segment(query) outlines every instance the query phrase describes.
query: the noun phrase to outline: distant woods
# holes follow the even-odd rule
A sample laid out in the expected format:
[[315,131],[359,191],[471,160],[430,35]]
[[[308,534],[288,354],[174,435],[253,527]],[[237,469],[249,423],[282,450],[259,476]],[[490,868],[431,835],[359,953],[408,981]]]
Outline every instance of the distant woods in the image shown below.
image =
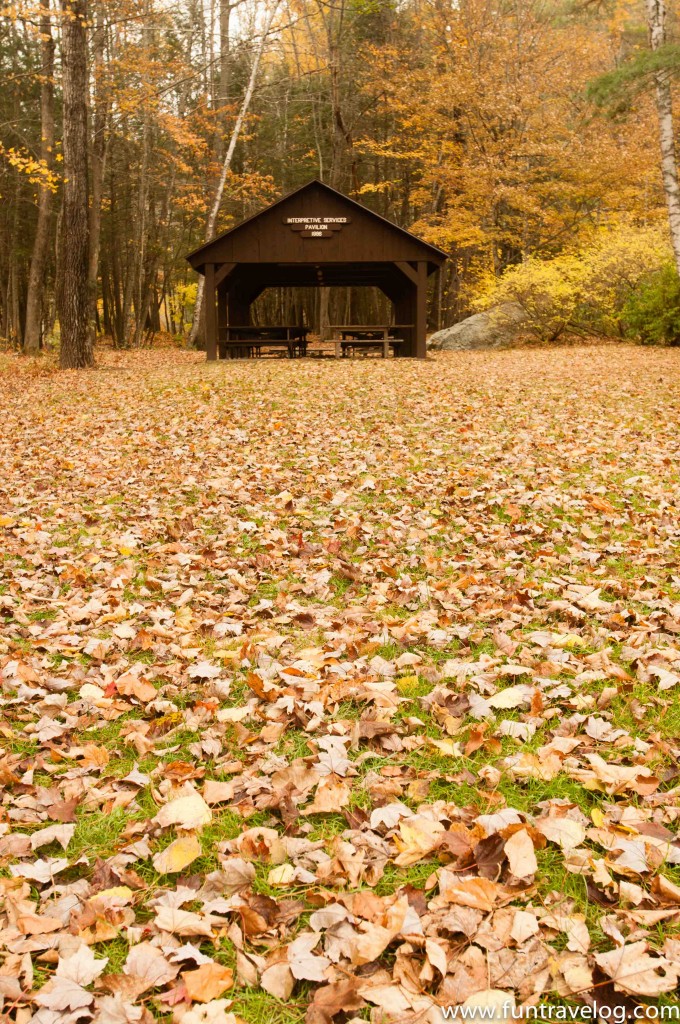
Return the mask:
[[[592,86],[650,51],[646,22],[658,19],[652,47],[665,47],[669,29],[659,3],[621,8],[534,0],[403,0],[182,0],[172,5],[150,0],[13,0],[0,21],[0,340],[32,352],[60,343],[62,366],[89,366],[97,338],[105,335],[118,347],[147,345],[160,332],[198,340],[197,281],[183,257],[213,230],[221,230],[316,175],[453,254],[429,296],[429,321],[433,329],[461,318],[504,271],[532,257],[553,258],[586,244],[604,227],[663,222],[668,187],[673,188],[672,95],[673,69],[657,66],[648,84],[613,105],[592,100]],[[275,291],[257,300],[255,316],[285,321],[300,317],[303,304],[315,325],[385,313],[385,298],[357,289],[310,294]],[[657,139],[662,116],[663,180]],[[671,215],[678,218],[677,173]]]

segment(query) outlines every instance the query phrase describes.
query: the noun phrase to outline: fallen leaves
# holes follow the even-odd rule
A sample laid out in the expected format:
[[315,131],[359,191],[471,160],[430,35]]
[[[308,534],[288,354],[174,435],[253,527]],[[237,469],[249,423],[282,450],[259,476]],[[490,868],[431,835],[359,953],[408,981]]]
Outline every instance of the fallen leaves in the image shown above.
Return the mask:
[[619,947],[609,952],[596,954],[594,959],[600,968],[612,979],[617,990],[635,995],[656,996],[672,991],[676,988],[680,974],[680,964],[671,963],[663,956],[650,954],[648,945],[644,940]]
[[[674,354],[609,351],[503,353],[427,363],[266,364],[267,389],[253,392],[251,366],[207,366],[184,354],[125,353],[130,375],[75,375],[67,395],[61,378],[27,379],[25,390],[3,382],[8,506],[3,516],[1,687],[0,939],[4,966],[0,994],[18,1021],[148,1024],[153,1013],[181,1024],[236,1024],[260,1011],[275,1016],[282,1000],[313,1024],[370,1013],[383,1021],[433,1020],[444,1004],[492,1011],[562,1000],[673,1000],[680,976],[679,722],[674,695],[680,675],[680,578],[677,571],[676,397],[652,367],[675,373]],[[271,434],[271,394],[285,390],[288,409]],[[216,387],[200,402],[195,391],[215,372]],[[57,437],[71,468],[52,460]]]

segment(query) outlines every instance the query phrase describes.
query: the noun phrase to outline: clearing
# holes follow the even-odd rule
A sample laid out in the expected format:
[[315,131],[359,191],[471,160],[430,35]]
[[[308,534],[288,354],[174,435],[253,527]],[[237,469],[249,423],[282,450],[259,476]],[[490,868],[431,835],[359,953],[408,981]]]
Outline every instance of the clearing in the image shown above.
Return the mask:
[[513,999],[520,1003],[674,1004],[680,971],[680,565],[680,351],[604,348],[443,355],[425,364],[407,361],[205,363],[202,356],[172,352],[108,354],[96,372],[65,373],[8,358],[2,365],[0,644],[1,697],[0,933],[4,1011],[20,1024],[141,1023],[156,1017],[192,1024],[231,1021],[338,1023],[349,1017],[440,1022],[442,1005]]

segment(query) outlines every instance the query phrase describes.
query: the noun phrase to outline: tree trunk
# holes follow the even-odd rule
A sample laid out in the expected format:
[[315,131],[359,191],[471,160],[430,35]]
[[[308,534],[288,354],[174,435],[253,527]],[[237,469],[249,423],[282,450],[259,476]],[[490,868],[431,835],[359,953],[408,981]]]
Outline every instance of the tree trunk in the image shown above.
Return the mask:
[[[670,72],[662,69],[655,75],[655,88],[661,155],[661,164],[663,185],[666,201],[671,239],[676,268],[680,276],[680,190],[674,132]],[[666,17],[665,0],[647,0],[647,14],[651,48],[654,52],[664,45],[666,38]]]
[[[255,54],[247,87],[223,162],[222,169],[209,217],[206,225],[205,240],[210,240],[214,233],[227,179],[237,142],[252,99],[261,60],[268,36],[278,5],[278,0],[273,0],[266,14],[258,49]],[[198,336],[203,305],[204,277],[200,275],[199,279],[193,320],[189,340],[190,345],[195,345]]]
[[[52,182],[46,181],[39,186],[38,216],[29,274],[24,342],[24,349],[27,354],[35,354],[39,351],[43,316],[45,276],[50,244],[50,228],[52,205]],[[50,0],[41,0],[40,34],[41,38],[41,159],[46,170],[51,173],[54,165],[55,126],[54,119],[54,42],[51,29]]]
[[219,0],[219,74],[217,86],[217,105],[219,109],[219,115],[217,121],[217,131],[216,150],[218,158],[222,156],[226,139],[228,124],[228,107],[230,96],[230,74],[231,54],[230,25],[232,8],[233,6],[231,0]]
[[[219,9],[220,49],[219,74],[219,91],[218,98],[220,107],[227,107],[230,97],[230,23],[232,7],[230,0],[220,0]],[[222,120],[226,119],[223,112]]]
[[64,368],[86,367],[93,365],[93,349],[89,326],[90,305],[88,287],[89,242],[87,160],[87,107],[88,85],[86,24],[86,0],[60,0],[64,17],[62,32],[64,189],[63,194],[63,226],[61,256],[63,271],[59,300],[59,315],[61,335],[60,365]]
[[91,198],[89,218],[88,290],[90,302],[90,321],[92,333],[92,345],[94,345],[96,331],[98,290],[97,285],[99,265],[101,226],[101,213],[106,152],[106,126],[108,107],[102,82],[104,67],[105,22],[101,4],[97,3],[93,48],[94,101],[92,123],[91,178]]

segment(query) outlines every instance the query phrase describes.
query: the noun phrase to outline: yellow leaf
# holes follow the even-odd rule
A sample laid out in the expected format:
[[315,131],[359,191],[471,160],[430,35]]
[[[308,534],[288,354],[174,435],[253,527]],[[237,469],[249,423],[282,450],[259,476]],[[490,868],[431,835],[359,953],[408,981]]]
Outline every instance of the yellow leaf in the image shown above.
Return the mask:
[[153,863],[156,870],[161,874],[167,874],[180,872],[201,855],[202,850],[200,842],[193,833],[174,841],[164,850],[154,856]]
[[418,685],[418,675],[408,675],[400,678],[396,680],[396,689],[402,694],[407,694]]
[[176,612],[175,617],[176,624],[181,628],[187,629],[191,626],[193,619],[192,613],[189,607],[187,605],[183,606]]
[[427,742],[442,753],[454,757],[458,757],[462,756],[462,752],[459,743],[448,739],[437,740],[427,736]]
[[93,743],[88,743],[83,747],[81,755],[83,766],[100,767],[105,767],[109,762],[109,755],[108,751],[104,746],[100,746]]
[[284,864],[274,868],[269,872],[268,879],[268,884],[274,886],[283,886],[291,884],[294,878],[295,870],[291,864]]
[[133,894],[132,890],[126,886],[114,886],[94,894],[94,898],[99,902],[104,902],[121,905],[130,901]]

